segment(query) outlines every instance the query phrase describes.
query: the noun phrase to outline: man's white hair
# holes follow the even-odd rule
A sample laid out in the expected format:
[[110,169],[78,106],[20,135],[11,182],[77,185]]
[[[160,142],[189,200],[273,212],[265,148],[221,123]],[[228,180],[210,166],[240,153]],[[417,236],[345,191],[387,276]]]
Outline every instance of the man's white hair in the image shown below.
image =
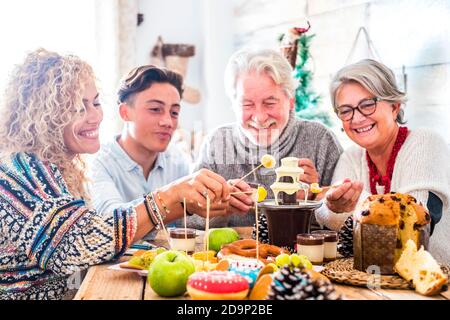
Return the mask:
[[232,101],[236,98],[236,81],[240,74],[254,72],[263,73],[271,77],[275,83],[281,87],[289,98],[293,98],[295,94],[295,90],[298,85],[292,75],[293,69],[285,57],[277,51],[270,49],[265,49],[243,48],[232,55],[229,60],[225,70],[225,90]]

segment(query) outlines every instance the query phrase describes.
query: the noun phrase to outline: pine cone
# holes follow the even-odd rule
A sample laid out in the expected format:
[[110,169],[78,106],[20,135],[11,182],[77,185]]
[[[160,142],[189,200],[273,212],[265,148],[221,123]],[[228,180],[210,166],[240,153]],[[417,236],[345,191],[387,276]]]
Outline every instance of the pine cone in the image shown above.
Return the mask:
[[292,254],[297,253],[294,247],[286,246],[282,246],[281,248],[289,252],[289,254]]
[[[264,214],[260,214],[258,219],[259,224],[258,228],[259,234],[259,239],[258,239],[260,243],[269,243],[269,234],[266,216]],[[251,238],[256,240],[256,222],[253,226],[252,236],[253,237]]]
[[268,297],[268,300],[296,300],[294,296],[293,290],[300,282],[304,281],[305,275],[300,268],[291,268],[290,266],[286,265],[277,272],[274,277],[274,281],[272,281],[271,286]]
[[293,291],[295,297],[298,297],[298,300],[342,300],[342,296],[336,291],[332,283],[319,279],[314,281],[307,277],[307,281],[301,283],[294,288]]
[[312,280],[310,274],[299,268],[293,268],[289,266],[285,266],[276,274],[272,283],[268,297],[269,300],[339,300],[343,297],[337,293],[332,283],[319,279]]
[[345,257],[349,257],[353,256],[353,217],[351,216],[349,217],[348,217],[343,226],[340,230],[338,234],[339,239],[338,241],[337,250],[341,255]]

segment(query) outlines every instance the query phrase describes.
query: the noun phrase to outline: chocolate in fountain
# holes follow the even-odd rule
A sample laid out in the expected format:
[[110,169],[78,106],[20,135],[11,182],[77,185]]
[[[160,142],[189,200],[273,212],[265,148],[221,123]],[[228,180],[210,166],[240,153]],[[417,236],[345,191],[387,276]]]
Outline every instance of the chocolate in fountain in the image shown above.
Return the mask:
[[287,247],[294,249],[296,244],[297,234],[308,233],[311,231],[311,223],[313,219],[315,209],[319,208],[321,203],[317,201],[296,200],[297,191],[301,189],[308,190],[310,186],[300,181],[300,176],[304,171],[298,165],[298,158],[294,157],[281,158],[281,166],[275,170],[277,176],[276,180],[270,187],[274,194],[274,199],[265,201],[259,204],[262,214],[266,215],[267,219],[269,238],[269,243],[279,246]]
[[315,209],[319,208],[321,206],[321,202],[315,201],[309,201],[305,202],[301,201],[296,204],[285,204],[283,205],[277,204],[272,200],[268,200],[258,204],[262,214],[264,214],[267,218],[269,241],[272,244],[283,247],[288,247],[292,249],[295,249],[297,234],[306,233],[310,233],[311,229],[311,222],[313,218]]
[[[278,194],[280,194],[279,203],[282,204],[297,204],[297,202],[296,193],[292,194],[291,195],[282,191]],[[291,177],[290,177],[285,176],[280,178],[280,182],[294,183],[293,182]]]

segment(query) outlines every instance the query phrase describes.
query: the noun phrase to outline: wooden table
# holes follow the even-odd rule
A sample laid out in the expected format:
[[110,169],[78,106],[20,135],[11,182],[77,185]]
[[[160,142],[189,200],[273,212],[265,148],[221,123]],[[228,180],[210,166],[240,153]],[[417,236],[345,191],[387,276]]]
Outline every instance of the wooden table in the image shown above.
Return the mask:
[[[110,270],[106,269],[112,264],[104,264],[90,267],[74,299],[77,300],[157,300],[168,299],[160,297],[152,290],[145,277],[142,277],[135,273]],[[423,299],[441,300],[450,299],[450,295],[449,291],[443,293],[432,297],[427,297],[416,293],[412,290],[390,290],[380,289],[375,291],[367,288],[334,284],[337,291],[345,296],[345,299],[356,300],[425,300]],[[245,227],[243,228],[235,228],[242,238],[250,238],[251,228]],[[160,233],[156,238],[155,243],[163,245],[167,243]],[[190,298],[186,294],[185,296],[172,298],[177,300]],[[126,260],[130,257],[125,257],[121,260]],[[199,250],[203,249],[200,244]]]

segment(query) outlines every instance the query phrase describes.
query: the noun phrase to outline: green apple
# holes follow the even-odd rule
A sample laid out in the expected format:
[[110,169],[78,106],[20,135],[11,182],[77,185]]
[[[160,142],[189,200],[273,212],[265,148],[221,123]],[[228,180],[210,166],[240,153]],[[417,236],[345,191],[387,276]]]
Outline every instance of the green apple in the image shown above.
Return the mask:
[[189,257],[178,251],[170,250],[157,255],[150,266],[148,273],[148,281],[152,289],[159,295],[163,297],[169,297],[178,296],[184,294],[186,290],[186,286],[188,278],[191,274],[195,272],[195,265]]
[[226,244],[239,240],[239,234],[232,228],[220,228],[214,229],[214,228],[209,230],[209,249],[217,252],[221,250],[221,245]]
[[167,251],[167,249],[163,247],[159,247],[156,249],[156,253],[157,255],[166,251]]

